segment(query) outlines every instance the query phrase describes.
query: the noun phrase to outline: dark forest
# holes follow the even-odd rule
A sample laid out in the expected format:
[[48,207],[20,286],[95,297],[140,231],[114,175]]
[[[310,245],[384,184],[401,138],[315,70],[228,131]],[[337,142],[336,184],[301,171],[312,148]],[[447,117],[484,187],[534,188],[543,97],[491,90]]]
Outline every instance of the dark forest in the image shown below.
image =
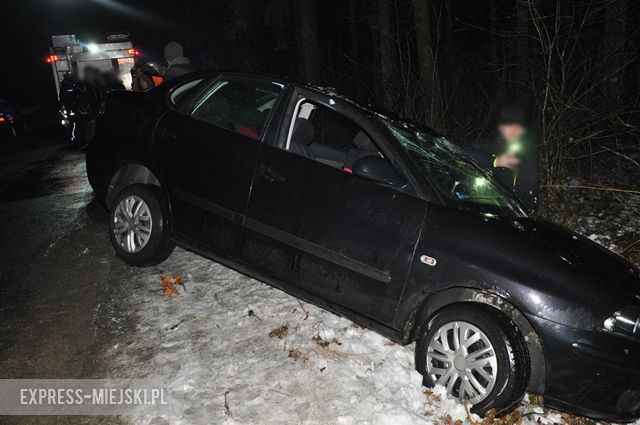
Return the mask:
[[[640,118],[640,34],[638,24],[640,5],[627,0],[571,1],[526,0],[454,1],[383,0],[376,2],[353,0],[324,2],[281,0],[238,0],[226,2],[184,1],[179,9],[189,34],[185,41],[188,50],[203,67],[244,69],[288,76],[338,90],[359,101],[371,103],[413,119],[448,136],[461,145],[477,139],[491,128],[497,106],[515,101],[526,105],[534,124],[541,175],[542,199],[540,213],[563,223],[577,225],[573,210],[595,203],[628,210],[625,195],[638,194]],[[632,252],[638,235],[634,232],[617,242]]]

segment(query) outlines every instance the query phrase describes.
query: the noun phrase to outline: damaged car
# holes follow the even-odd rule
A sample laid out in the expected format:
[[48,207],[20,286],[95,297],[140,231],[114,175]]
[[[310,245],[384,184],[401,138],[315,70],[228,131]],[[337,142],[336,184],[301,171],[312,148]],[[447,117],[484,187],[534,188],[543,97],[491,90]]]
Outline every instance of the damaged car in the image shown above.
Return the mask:
[[472,412],[501,411],[519,403],[526,391],[542,395],[546,406],[602,420],[627,421],[640,417],[640,283],[636,270],[623,259],[586,238],[527,214],[521,203],[446,138],[409,121],[356,104],[333,91],[268,76],[230,72],[204,72],[187,76],[144,93],[116,93],[108,100],[87,153],[87,176],[99,199],[109,210],[109,234],[116,254],[132,266],[147,266],[164,261],[177,244],[362,324],[401,344],[415,343],[415,363],[427,386],[441,384],[451,396],[473,405]]

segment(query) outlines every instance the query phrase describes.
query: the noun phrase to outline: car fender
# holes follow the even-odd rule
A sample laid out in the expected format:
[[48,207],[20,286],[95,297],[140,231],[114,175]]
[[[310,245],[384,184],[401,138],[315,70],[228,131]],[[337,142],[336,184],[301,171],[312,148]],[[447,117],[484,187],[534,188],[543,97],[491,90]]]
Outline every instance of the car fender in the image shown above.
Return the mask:
[[524,314],[515,306],[497,293],[482,289],[467,287],[453,287],[432,294],[426,298],[412,319],[405,325],[405,336],[407,341],[415,340],[422,331],[423,327],[428,325],[429,319],[442,308],[452,304],[461,303],[479,303],[495,308],[508,317],[517,325],[526,342],[530,358],[530,375],[529,390],[543,395],[545,386],[546,367],[545,358],[542,342],[531,324]]
[[120,167],[112,177],[107,189],[106,204],[109,209],[111,208],[121,190],[130,185],[135,184],[142,184],[151,185],[163,188],[157,176],[147,167],[139,163],[126,163]]

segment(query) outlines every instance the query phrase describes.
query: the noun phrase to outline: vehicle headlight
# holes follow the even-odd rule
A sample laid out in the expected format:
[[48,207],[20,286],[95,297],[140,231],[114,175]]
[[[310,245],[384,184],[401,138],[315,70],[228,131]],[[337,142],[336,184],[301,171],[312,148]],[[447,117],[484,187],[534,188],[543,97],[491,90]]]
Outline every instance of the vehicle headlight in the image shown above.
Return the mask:
[[603,323],[603,329],[613,332],[618,332],[630,335],[640,335],[640,311],[634,307],[630,307],[614,313],[613,315],[606,319]]

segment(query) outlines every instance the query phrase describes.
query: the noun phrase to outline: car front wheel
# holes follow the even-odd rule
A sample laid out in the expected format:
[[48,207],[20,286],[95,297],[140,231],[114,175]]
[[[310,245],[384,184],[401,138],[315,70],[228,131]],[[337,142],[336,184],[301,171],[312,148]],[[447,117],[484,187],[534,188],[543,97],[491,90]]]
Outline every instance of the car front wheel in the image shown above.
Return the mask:
[[423,327],[416,345],[416,368],[424,376],[424,384],[429,387],[442,384],[447,390],[448,394],[462,402],[466,402],[472,405],[471,412],[482,414],[493,408],[499,412],[509,408],[520,401],[526,390],[529,377],[529,357],[525,341],[515,324],[500,312],[490,307],[468,303],[462,303],[446,307],[432,317],[427,325]]
[[168,220],[168,210],[164,195],[160,188],[153,186],[140,185],[136,184],[124,188],[119,194],[110,212],[109,219],[109,231],[112,244],[118,256],[125,260],[129,264],[137,266],[147,266],[162,262],[171,254],[174,248],[174,243],[169,239]]

